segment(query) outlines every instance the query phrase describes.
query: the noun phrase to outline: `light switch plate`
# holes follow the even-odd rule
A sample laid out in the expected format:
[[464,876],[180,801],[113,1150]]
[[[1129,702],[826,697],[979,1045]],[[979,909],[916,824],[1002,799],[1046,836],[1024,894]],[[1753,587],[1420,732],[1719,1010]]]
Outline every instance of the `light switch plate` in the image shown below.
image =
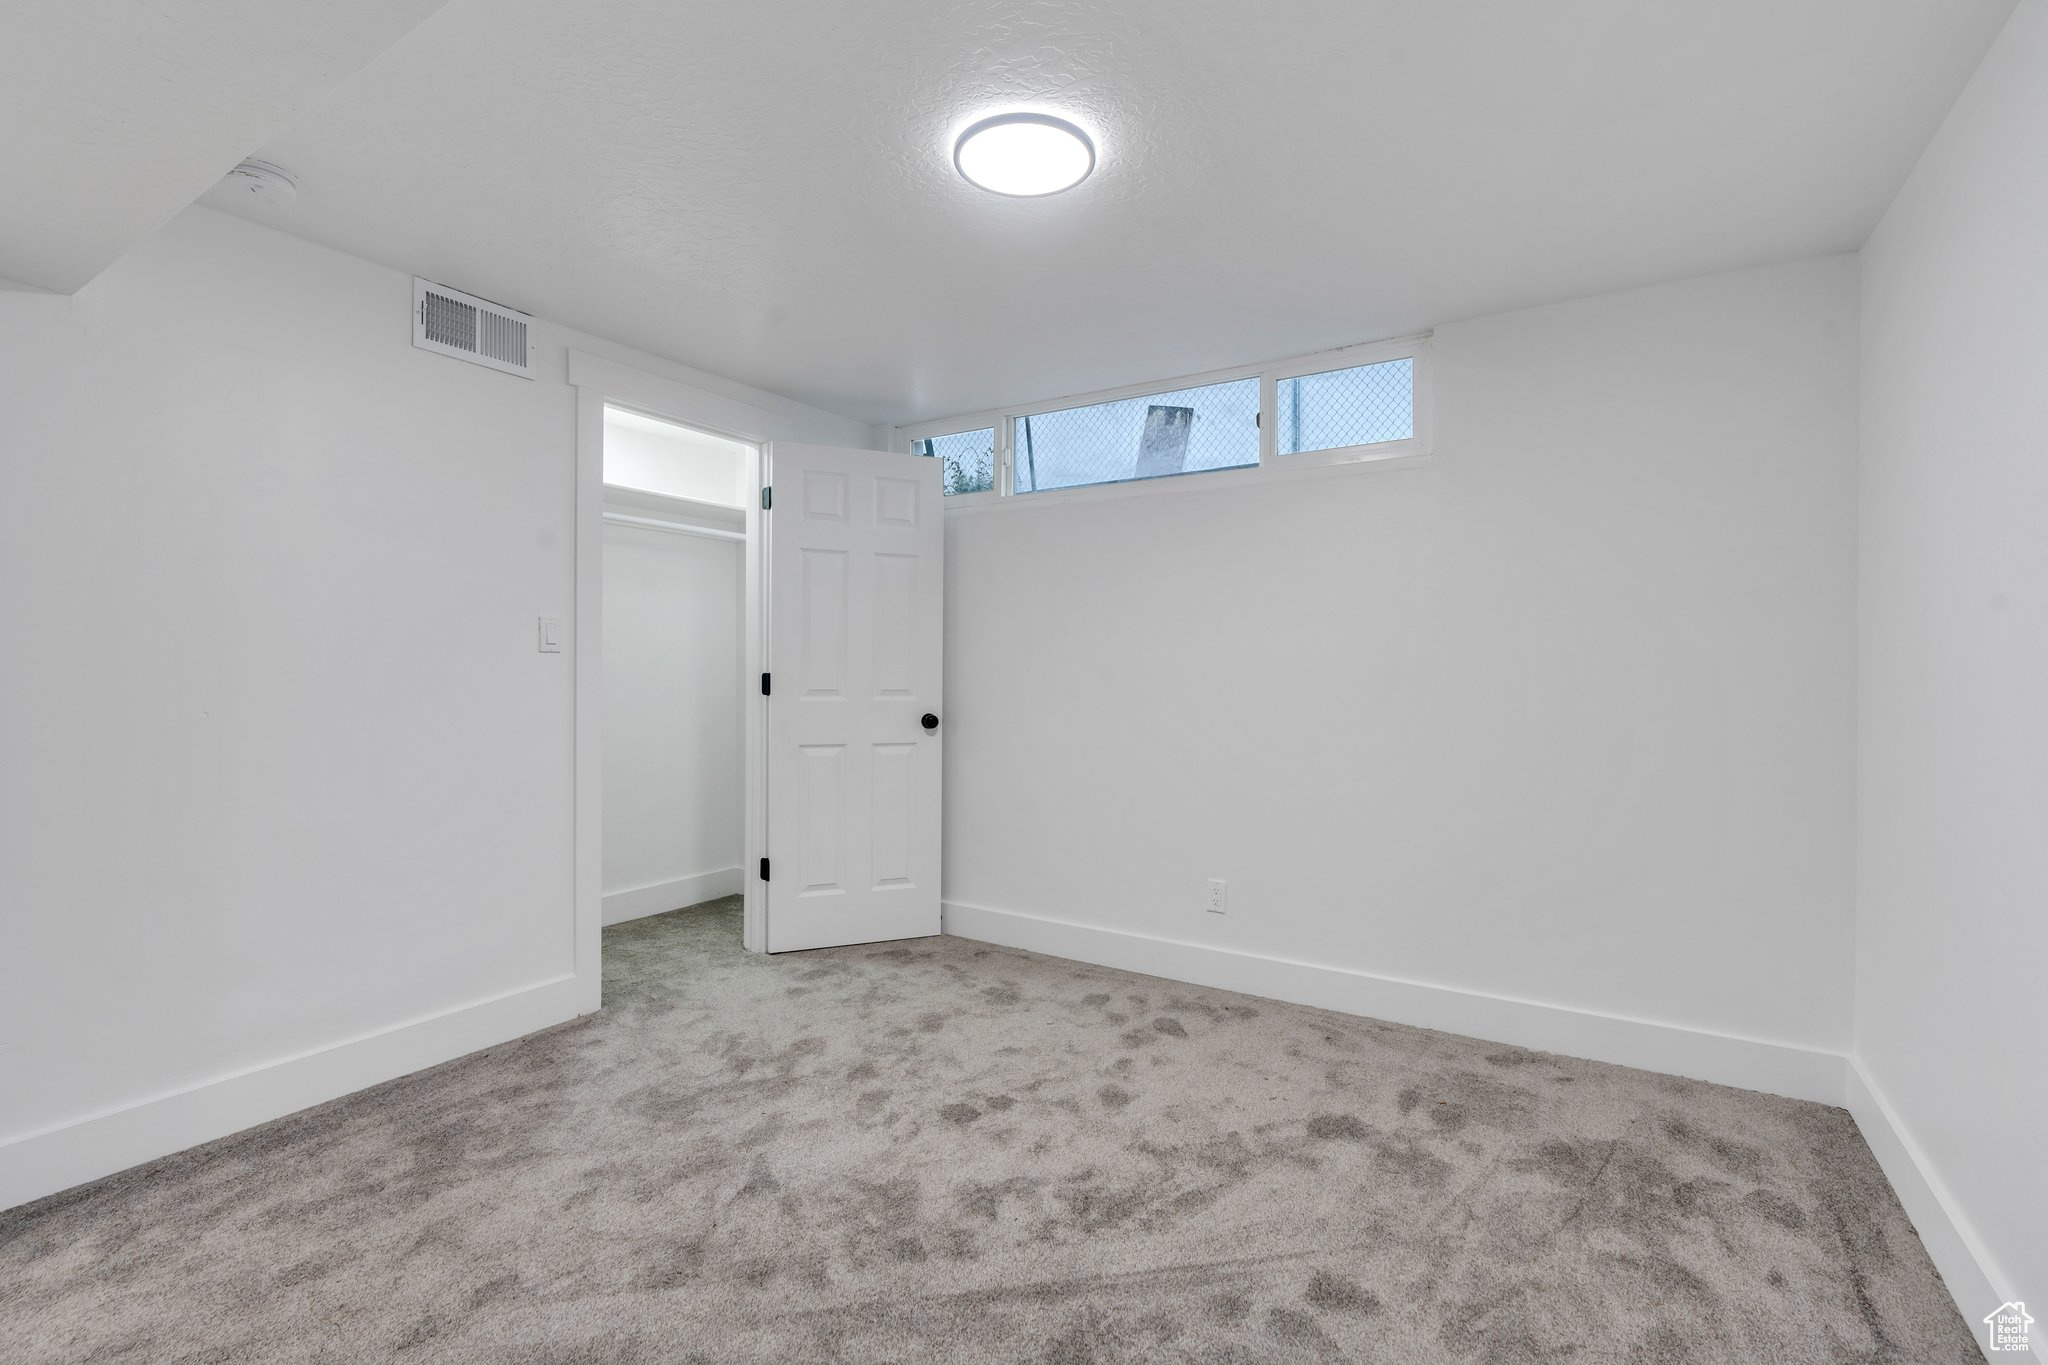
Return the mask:
[[561,630],[561,618],[552,616],[541,616],[538,621],[538,650],[544,653],[562,653]]

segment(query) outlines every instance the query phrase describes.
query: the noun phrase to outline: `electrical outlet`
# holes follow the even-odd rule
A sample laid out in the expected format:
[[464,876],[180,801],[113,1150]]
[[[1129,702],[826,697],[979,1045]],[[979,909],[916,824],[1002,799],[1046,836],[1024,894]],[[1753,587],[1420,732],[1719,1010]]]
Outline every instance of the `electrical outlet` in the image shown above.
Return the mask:
[[1207,883],[1208,891],[1206,908],[1209,913],[1218,914],[1226,914],[1226,880],[1221,878],[1210,878]]

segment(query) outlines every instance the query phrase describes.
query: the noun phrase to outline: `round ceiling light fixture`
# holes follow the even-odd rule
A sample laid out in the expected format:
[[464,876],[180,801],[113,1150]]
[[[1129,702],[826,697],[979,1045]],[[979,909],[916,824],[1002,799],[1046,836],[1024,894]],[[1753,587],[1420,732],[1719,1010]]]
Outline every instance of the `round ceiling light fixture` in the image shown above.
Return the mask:
[[957,138],[953,162],[964,179],[980,188],[1011,197],[1037,197],[1057,193],[1077,185],[1091,174],[1096,162],[1094,143],[1077,125],[1047,114],[1020,112],[996,115],[973,124]]

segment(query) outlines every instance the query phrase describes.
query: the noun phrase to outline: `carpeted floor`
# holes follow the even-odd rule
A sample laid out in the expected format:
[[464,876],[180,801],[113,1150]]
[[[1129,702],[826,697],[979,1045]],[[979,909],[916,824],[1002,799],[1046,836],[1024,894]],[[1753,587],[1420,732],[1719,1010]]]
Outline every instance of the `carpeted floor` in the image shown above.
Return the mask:
[[1370,1361],[1826,1363],[1980,1361],[1979,1351],[1845,1111],[1250,998],[947,938],[763,959],[740,951],[737,899],[607,929],[604,1012],[0,1216],[0,1356],[11,1361]]

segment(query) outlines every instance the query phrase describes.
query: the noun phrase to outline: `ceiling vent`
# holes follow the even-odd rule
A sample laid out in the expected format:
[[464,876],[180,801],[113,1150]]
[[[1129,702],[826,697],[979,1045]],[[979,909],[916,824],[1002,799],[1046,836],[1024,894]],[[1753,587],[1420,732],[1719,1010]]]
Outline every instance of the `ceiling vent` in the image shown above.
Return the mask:
[[528,378],[534,378],[534,347],[529,316],[415,276],[414,346]]

